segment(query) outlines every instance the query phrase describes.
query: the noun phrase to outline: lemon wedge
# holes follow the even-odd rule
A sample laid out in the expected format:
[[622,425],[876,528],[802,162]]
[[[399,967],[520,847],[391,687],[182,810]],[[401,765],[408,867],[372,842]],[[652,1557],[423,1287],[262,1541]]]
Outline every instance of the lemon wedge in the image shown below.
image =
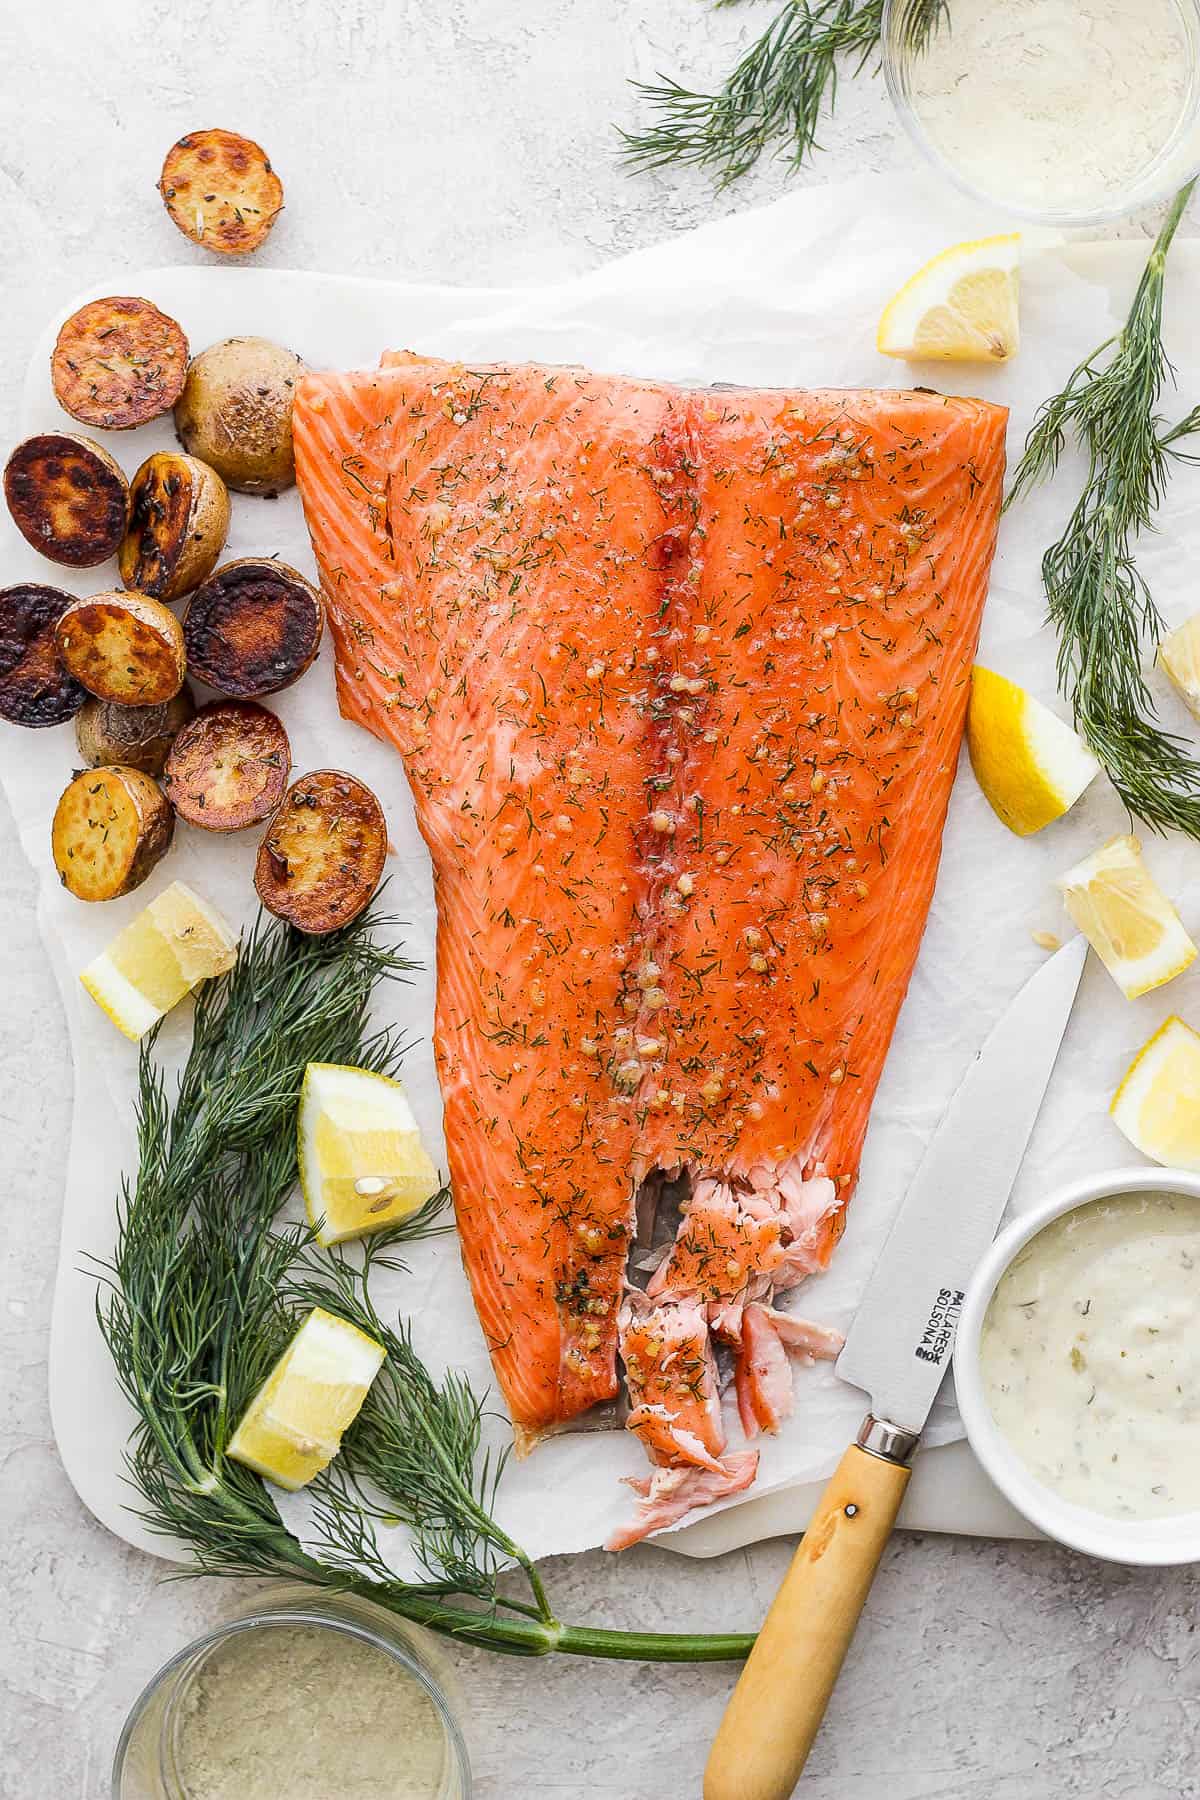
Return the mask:
[[293,1491],[303,1486],[330,1463],[339,1450],[342,1435],[356,1417],[385,1356],[384,1347],[356,1327],[320,1308],[313,1308],[251,1402],[228,1446],[228,1454],[279,1486]]
[[388,1227],[418,1209],[440,1189],[438,1171],[425,1150],[402,1084],[370,1070],[311,1062],[305,1073],[298,1118],[299,1162],[301,1184],[309,1219],[316,1229],[317,1242],[326,1246]]
[[1149,1039],[1130,1066],[1113,1099],[1110,1110],[1114,1122],[1134,1146],[1157,1163],[1200,1171],[1200,1036],[1176,1015],[1172,1017]]
[[1100,771],[1100,764],[1075,731],[1030,694],[1003,676],[977,665],[973,671],[967,722],[968,750],[979,786],[1000,820],[1017,835],[1028,836],[1066,813]]
[[876,346],[882,354],[914,360],[932,359],[956,361],[1003,362],[1015,355],[1019,347],[1019,233],[1010,233],[957,244],[929,260],[891,299],[880,318]]
[[238,942],[221,916],[184,883],[177,881],[151,902],[81,974],[80,982],[126,1036],[137,1041],[202,981],[230,970],[236,961]]
[[1189,966],[1198,954],[1180,919],[1142,861],[1140,843],[1130,835],[1118,835],[1058,879],[1068,913],[1096,951],[1128,999],[1133,999],[1171,980]]
[[1190,618],[1161,642],[1158,651],[1158,660],[1191,713],[1200,719],[1200,612]]

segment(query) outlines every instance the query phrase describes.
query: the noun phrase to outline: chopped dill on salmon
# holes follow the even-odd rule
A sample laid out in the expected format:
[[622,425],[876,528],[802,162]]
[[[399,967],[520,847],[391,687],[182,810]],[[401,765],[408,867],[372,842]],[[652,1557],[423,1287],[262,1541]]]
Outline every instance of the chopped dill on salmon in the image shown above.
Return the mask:
[[[713,1341],[732,1357],[741,1438],[777,1429],[793,1410],[792,1363],[836,1354],[837,1335],[772,1309],[771,1298],[826,1266],[843,1230],[871,1107],[931,900],[1000,511],[1006,413],[994,405],[922,392],[699,390],[532,364],[473,368],[400,353],[376,371],[306,375],[296,393],[297,474],[331,619],[341,711],[401,752],[434,870],[439,922],[435,1046],[460,1240],[481,1325],[521,1448],[618,1393],[623,1364],[636,1432],[654,1465],[622,1544],[750,1485],[758,1452],[730,1447]],[[627,1280],[639,1188],[665,1171],[685,1184],[678,1231],[642,1296]]]

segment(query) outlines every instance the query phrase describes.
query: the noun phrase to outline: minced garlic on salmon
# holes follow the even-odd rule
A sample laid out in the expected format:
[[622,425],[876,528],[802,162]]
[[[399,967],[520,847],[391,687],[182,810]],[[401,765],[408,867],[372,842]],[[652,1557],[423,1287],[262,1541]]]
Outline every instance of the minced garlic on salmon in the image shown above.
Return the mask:
[[[532,365],[476,369],[403,355],[378,372],[305,376],[294,408],[298,477],[331,617],[341,710],[401,750],[433,861],[439,917],[436,1049],[462,1252],[484,1332],[520,1440],[526,1441],[616,1394],[622,1333],[637,1431],[660,1470],[641,1497],[653,1525],[752,1480],[744,1453],[727,1453],[703,1326],[735,1348],[744,1419],[769,1429],[787,1412],[768,1298],[825,1265],[841,1233],[877,1082],[919,945],[937,866],[1001,499],[1005,411],[985,403],[916,392],[703,391]],[[677,1241],[642,1298],[624,1298],[636,1189],[655,1170],[691,1176]],[[691,1364],[686,1397],[641,1377],[648,1305]]]

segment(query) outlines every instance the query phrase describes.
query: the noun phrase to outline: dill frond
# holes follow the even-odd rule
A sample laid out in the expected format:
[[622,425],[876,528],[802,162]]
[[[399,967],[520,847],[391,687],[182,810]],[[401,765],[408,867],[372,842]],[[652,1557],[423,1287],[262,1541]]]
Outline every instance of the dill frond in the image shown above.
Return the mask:
[[1193,181],[1177,193],[1144,269],[1123,330],[1078,364],[1061,392],[1043,405],[1030,432],[1006,507],[1056,470],[1069,437],[1080,443],[1088,463],[1083,489],[1060,538],[1044,553],[1042,569],[1051,620],[1059,632],[1058,669],[1060,687],[1072,704],[1076,727],[1097,755],[1129,811],[1154,829],[1176,829],[1200,838],[1200,768],[1183,741],[1158,726],[1156,706],[1143,674],[1144,649],[1161,636],[1162,620],[1152,594],[1135,561],[1138,537],[1153,528],[1174,460],[1194,460],[1176,446],[1200,425],[1200,407],[1171,428],[1158,412],[1163,390],[1174,374],[1162,341],[1162,304],[1167,254],[1194,187]]
[[[679,163],[713,170],[721,189],[743,176],[771,149],[798,168],[817,146],[821,117],[835,102],[840,61],[848,59],[859,73],[879,47],[885,0],[788,0],[714,93],[697,92],[663,76],[654,84],[634,83],[655,116],[651,125],[639,132],[621,132],[624,158],[634,170],[655,170]],[[918,50],[945,16],[946,0],[909,0],[901,28]]]

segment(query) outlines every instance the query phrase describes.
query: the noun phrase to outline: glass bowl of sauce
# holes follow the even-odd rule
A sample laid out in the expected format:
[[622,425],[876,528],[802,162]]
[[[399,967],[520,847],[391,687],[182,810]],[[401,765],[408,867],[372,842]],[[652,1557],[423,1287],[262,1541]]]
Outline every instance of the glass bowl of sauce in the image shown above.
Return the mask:
[[1163,198],[1200,169],[1200,0],[887,0],[883,25],[883,68],[892,99],[906,132],[931,163],[963,190],[1010,214],[1059,226],[1105,223]]
[[1061,1190],[1001,1231],[965,1295],[954,1360],[957,1399],[973,1450],[998,1489],[1043,1532],[1091,1555],[1129,1564],[1180,1564],[1200,1560],[1200,1174],[1144,1167],[1111,1171]]
[[332,1800],[470,1800],[471,1780],[466,1746],[419,1632],[367,1601],[289,1588],[183,1648],[159,1670],[138,1698],[122,1732],[112,1771],[111,1800]]

